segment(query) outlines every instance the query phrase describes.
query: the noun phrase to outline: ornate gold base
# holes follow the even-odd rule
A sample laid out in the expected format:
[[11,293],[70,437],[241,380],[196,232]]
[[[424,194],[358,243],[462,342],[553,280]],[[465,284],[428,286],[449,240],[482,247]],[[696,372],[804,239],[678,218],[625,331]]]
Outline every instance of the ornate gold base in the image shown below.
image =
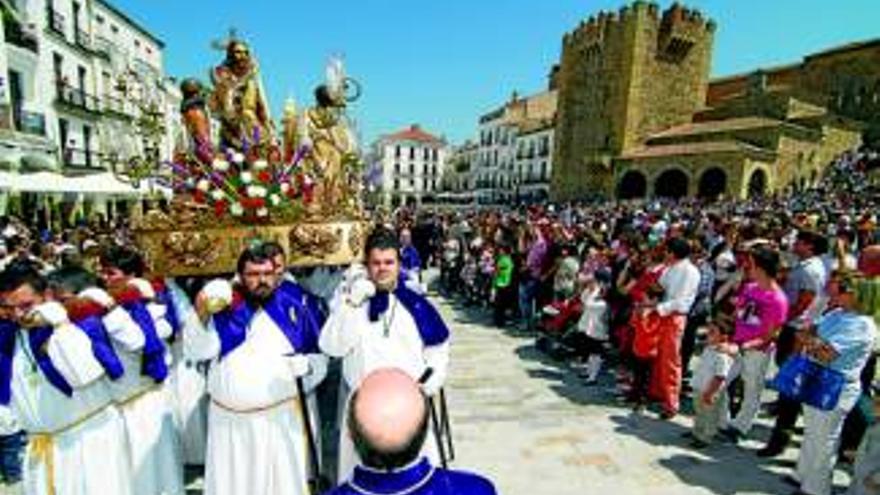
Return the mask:
[[169,276],[186,276],[231,273],[235,271],[237,259],[245,247],[256,241],[276,241],[286,250],[289,266],[345,265],[362,258],[363,243],[368,233],[368,223],[362,220],[342,220],[328,219],[322,222],[310,220],[281,225],[185,225],[177,224],[175,229],[169,225],[154,225],[148,231],[142,223],[141,229],[135,228],[135,241],[146,256],[148,265],[154,273]]

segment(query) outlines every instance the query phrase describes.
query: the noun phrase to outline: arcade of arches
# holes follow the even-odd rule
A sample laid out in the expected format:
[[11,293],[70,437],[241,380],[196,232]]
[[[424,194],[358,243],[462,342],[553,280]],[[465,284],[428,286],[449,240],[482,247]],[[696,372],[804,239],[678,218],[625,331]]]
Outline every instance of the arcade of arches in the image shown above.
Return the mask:
[[764,167],[754,167],[750,171],[743,162],[738,167],[720,163],[687,168],[683,166],[670,165],[663,167],[628,167],[618,178],[615,191],[617,199],[626,200],[649,198],[670,198],[675,199],[692,196],[708,200],[715,200],[723,197],[734,198],[744,198],[762,196],[770,190],[771,182],[768,172]]

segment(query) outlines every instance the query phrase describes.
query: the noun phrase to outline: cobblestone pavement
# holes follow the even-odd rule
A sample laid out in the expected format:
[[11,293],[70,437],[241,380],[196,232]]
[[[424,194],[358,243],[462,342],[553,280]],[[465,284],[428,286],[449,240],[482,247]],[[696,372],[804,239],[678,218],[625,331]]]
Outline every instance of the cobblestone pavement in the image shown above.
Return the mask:
[[[784,459],[763,461],[754,454],[769,434],[770,423],[764,419],[751,435],[756,439],[745,440],[737,447],[727,444],[713,445],[699,452],[688,448],[688,441],[681,436],[692,424],[689,416],[680,416],[671,422],[660,421],[654,413],[635,414],[615,401],[609,376],[605,384],[588,388],[566,364],[551,360],[533,347],[534,338],[492,327],[486,312],[469,311],[449,303],[440,303],[442,313],[453,328],[452,363],[447,389],[452,414],[456,453],[455,467],[477,471],[493,478],[501,494],[514,495],[647,494],[790,494],[794,489],[780,480],[782,475],[791,472],[797,457],[793,448]],[[846,487],[847,475],[838,471],[838,483]]]

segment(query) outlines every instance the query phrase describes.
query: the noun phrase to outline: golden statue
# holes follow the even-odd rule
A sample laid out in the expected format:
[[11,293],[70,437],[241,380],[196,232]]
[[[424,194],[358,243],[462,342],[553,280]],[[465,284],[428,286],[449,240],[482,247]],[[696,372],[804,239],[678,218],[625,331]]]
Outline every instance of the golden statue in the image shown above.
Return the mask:
[[309,207],[310,211],[337,212],[346,212],[357,206],[353,188],[357,181],[354,176],[359,163],[357,142],[345,112],[347,100],[358,96],[346,96],[345,92],[354,82],[344,76],[340,60],[333,60],[327,70],[327,82],[317,87],[315,91],[315,106],[305,110],[295,128],[298,132],[298,147],[303,147],[302,167],[303,173],[314,179],[315,187],[314,195],[315,201]]
[[209,100],[209,107],[221,122],[220,137],[220,146],[240,150],[249,147],[269,144],[273,142],[274,129],[264,91],[259,75],[258,65],[252,57],[247,44],[239,39],[231,39],[226,46],[226,60],[211,72],[211,79],[215,89]]

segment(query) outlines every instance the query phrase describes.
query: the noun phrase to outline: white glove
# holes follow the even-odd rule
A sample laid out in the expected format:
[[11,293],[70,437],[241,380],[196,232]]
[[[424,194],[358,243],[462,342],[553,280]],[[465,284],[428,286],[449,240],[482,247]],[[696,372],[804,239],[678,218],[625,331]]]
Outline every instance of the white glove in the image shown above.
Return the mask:
[[136,288],[144,298],[152,300],[156,297],[156,295],[151,283],[145,279],[139,278],[134,278],[129,281],[128,284]]
[[206,284],[202,290],[206,303],[206,310],[211,314],[217,313],[230,305],[233,299],[233,288],[229,281],[222,279],[217,279]]
[[363,305],[367,300],[376,294],[376,288],[372,281],[368,279],[358,279],[352,283],[349,289],[347,300],[349,305],[356,307]]
[[422,390],[426,396],[431,397],[437,394],[442,387],[443,383],[441,378],[438,374],[434,373],[425,383],[421,384]]
[[27,319],[35,326],[50,325],[48,326],[57,327],[69,322],[67,311],[61,303],[54,301],[49,301],[34,307]]
[[88,299],[108,309],[114,307],[116,304],[115,300],[104,290],[96,287],[82,290],[78,295],[81,298]]
[[292,373],[295,377],[303,377],[311,372],[311,365],[307,356],[300,354],[296,354],[290,357],[288,362]]
[[560,311],[556,308],[552,306],[548,305],[543,307],[542,312],[543,314],[551,316],[556,316],[560,314]]

